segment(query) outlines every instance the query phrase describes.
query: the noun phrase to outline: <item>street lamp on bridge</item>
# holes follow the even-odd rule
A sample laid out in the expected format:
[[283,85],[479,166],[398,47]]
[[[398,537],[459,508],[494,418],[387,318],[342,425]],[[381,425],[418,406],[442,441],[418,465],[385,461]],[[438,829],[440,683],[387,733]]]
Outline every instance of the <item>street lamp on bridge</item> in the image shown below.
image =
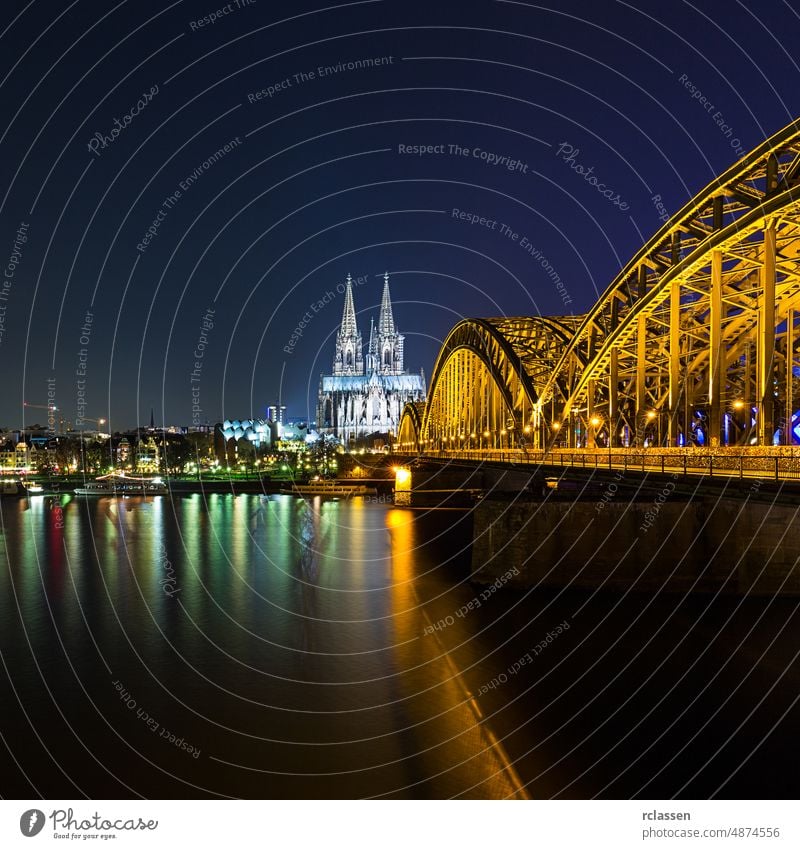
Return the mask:
[[559,432],[561,428],[561,422],[555,421],[551,423],[551,428],[553,432],[552,448],[555,448],[558,442]]
[[590,445],[587,447],[593,448],[597,448],[597,436],[598,428],[602,425],[602,420],[596,415],[591,417],[589,422],[591,429],[589,436],[590,438]]
[[[528,424],[523,427],[522,447],[527,448],[529,438],[532,432],[532,426]],[[535,447],[534,445],[530,447]]]
[[649,423],[653,423],[655,420],[655,444],[658,448],[661,444],[661,420],[660,411],[649,410],[647,414],[647,419]]

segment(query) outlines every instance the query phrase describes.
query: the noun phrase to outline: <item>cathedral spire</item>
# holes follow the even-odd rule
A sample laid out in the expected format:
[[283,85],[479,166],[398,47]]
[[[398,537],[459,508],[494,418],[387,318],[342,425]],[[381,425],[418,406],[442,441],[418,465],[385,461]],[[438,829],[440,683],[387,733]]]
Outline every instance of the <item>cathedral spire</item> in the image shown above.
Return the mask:
[[394,322],[389,285],[389,276],[387,271],[384,275],[384,286],[377,328],[376,353],[376,362],[381,375],[402,375],[404,370],[403,355],[404,337],[398,333]]
[[362,339],[357,327],[352,288],[352,277],[348,274],[346,281],[344,309],[341,326],[337,334],[336,349],[334,360],[334,375],[360,375],[364,373],[364,362],[362,352]]
[[345,300],[344,305],[342,322],[340,332],[340,337],[354,337],[357,333],[357,328],[352,289],[352,279],[350,274],[348,273],[346,281]]
[[367,372],[369,373],[377,369],[378,357],[378,345],[375,333],[375,328],[374,319],[370,318],[370,332],[367,356]]
[[383,336],[393,336],[396,332],[393,316],[389,285],[389,276],[387,271],[384,275],[384,286],[379,316],[378,326],[379,334]]

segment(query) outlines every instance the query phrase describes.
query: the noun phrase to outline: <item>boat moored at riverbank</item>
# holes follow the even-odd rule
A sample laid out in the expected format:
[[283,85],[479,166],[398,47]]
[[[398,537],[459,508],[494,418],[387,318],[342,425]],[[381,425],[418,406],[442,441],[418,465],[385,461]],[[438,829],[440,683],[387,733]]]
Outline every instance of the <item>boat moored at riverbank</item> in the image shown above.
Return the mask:
[[74,489],[74,494],[88,496],[120,496],[129,495],[133,496],[165,494],[169,491],[160,477],[144,478],[113,474],[97,477],[94,481],[88,481],[82,486]]
[[334,480],[317,479],[305,484],[290,484],[281,489],[283,493],[304,496],[316,496],[349,497],[359,495],[376,495],[377,488],[363,484],[345,482]]

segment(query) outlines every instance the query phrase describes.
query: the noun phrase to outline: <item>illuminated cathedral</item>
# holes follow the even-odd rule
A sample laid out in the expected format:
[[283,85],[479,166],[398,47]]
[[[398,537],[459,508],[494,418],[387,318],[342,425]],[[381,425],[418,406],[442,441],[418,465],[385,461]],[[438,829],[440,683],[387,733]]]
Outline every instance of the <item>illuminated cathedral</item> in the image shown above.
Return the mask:
[[371,319],[369,342],[365,352],[357,323],[353,297],[351,276],[347,276],[342,322],[336,337],[332,374],[321,376],[317,415],[320,429],[333,434],[345,443],[371,435],[396,435],[403,409],[406,403],[426,400],[426,386],[424,373],[412,374],[404,370],[404,336],[398,332],[394,322],[389,286],[389,276],[386,272],[377,326]]

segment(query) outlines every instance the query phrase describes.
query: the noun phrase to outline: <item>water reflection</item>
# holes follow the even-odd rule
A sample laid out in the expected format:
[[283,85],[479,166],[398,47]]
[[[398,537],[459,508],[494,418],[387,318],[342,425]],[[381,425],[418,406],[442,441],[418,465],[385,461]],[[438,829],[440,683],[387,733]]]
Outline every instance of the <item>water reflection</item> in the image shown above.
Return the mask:
[[[53,632],[59,635],[82,683],[125,738],[144,746],[149,759],[183,775],[202,773],[204,787],[213,792],[249,787],[254,775],[295,775],[296,780],[277,779],[255,795],[448,796],[462,793],[496,797],[514,794],[495,745],[479,726],[454,663],[437,641],[419,641],[426,619],[414,587],[417,575],[432,568],[417,539],[413,513],[366,503],[361,497],[343,501],[230,495],[188,496],[183,498],[58,500],[60,528],[47,505],[33,505],[12,524],[14,570],[19,568],[28,605],[21,621],[33,638],[35,655],[53,655]],[[115,700],[114,675],[157,722],[203,744],[208,757],[187,765],[146,737]],[[57,667],[49,672],[48,687],[68,703],[74,699],[74,679]],[[91,710],[73,717],[81,739],[91,736]],[[52,610],[52,628],[30,629],[45,610]]]
[[293,571],[298,598],[295,609],[298,617],[297,622],[300,632],[299,646],[303,652],[315,651],[315,623],[318,618],[317,591],[316,584],[320,573],[319,560],[325,541],[320,535],[321,515],[321,498],[315,498],[313,503],[303,500],[298,501],[296,548],[296,561]]
[[[469,543],[468,513],[419,511],[364,501],[197,494],[149,499],[34,498],[1,502],[0,646],[15,689],[1,677],[2,731],[26,769],[3,763],[6,795],[30,796],[32,783],[45,796],[184,796],[190,794],[295,797],[504,797],[522,794],[520,772],[540,796],[599,792],[617,774],[616,793],[625,796],[661,767],[657,749],[645,752],[623,732],[652,712],[664,692],[679,705],[689,704],[705,683],[688,678],[677,693],[671,665],[630,702],[642,676],[616,679],[635,647],[650,675],[675,648],[666,629],[657,641],[647,629],[667,620],[676,632],[690,635],[680,669],[690,669],[696,647],[720,646],[719,668],[725,668],[724,646],[742,642],[768,648],[773,638],[765,629],[780,627],[787,612],[776,602],[766,618],[754,599],[752,622],[741,616],[730,627],[726,610],[706,627],[687,606],[677,614],[670,599],[658,600],[636,632],[599,660],[593,644],[580,647],[581,632],[612,648],[637,618],[639,601],[621,605],[596,597],[523,598],[498,592],[464,617],[452,616],[480,592],[466,581],[468,565],[458,554]],[[695,728],[738,728],[790,659],[800,636],[788,627],[780,637],[781,658],[758,666],[759,688],[716,687],[695,706]],[[478,699],[474,694],[546,633],[549,618],[558,621],[581,610],[571,633],[506,686]],[[119,699],[115,679],[157,723],[203,749],[196,759],[158,739]],[[693,745],[709,747],[709,778],[691,788],[699,796],[737,766],[711,757],[714,737],[705,731]],[[666,798],[698,771],[689,759],[664,771],[655,795]],[[755,766],[775,762],[788,775],[789,748],[767,742],[752,759]],[[785,686],[759,708],[776,723],[788,706]],[[592,728],[581,726],[584,703],[609,682],[613,685],[592,708]],[[40,747],[30,745],[32,726],[44,739]],[[612,752],[599,772],[593,765],[604,751]],[[450,616],[452,624],[440,632],[430,626]],[[762,738],[744,726],[753,748]],[[80,781],[71,785],[54,761]],[[672,752],[684,745],[672,735]],[[589,669],[591,686],[579,685]]]
[[413,511],[394,508],[387,512],[386,521],[390,534],[394,583],[392,593],[395,612],[393,619],[396,629],[395,651],[398,668],[413,676],[419,690],[416,698],[419,721],[424,722],[433,716],[437,717],[441,736],[433,750],[419,753],[427,765],[427,775],[436,777],[438,786],[449,789],[448,796],[471,795],[490,799],[527,798],[527,794],[501,743],[486,724],[477,702],[445,645],[436,636],[419,630],[421,618],[430,626],[430,620],[421,609],[421,603],[414,589],[414,554],[420,547]]

